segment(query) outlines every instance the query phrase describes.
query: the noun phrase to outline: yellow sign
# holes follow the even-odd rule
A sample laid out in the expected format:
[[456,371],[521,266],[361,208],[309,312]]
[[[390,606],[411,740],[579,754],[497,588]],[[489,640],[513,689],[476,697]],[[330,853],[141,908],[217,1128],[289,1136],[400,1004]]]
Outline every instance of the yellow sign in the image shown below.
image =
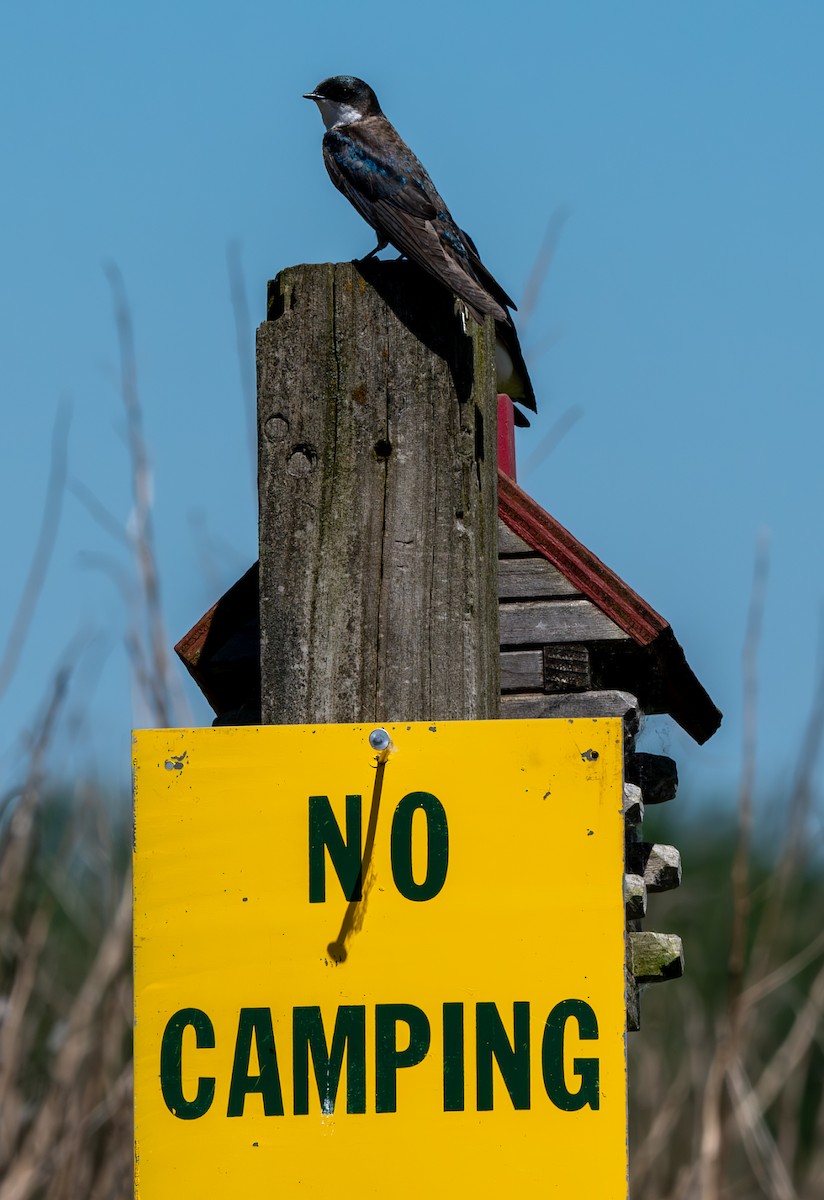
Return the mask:
[[261,727],[143,731],[135,735],[135,1021],[136,1171],[138,1199],[334,1196],[338,1198],[545,1197],[617,1200],[627,1194],[621,721],[589,720],[457,722],[387,726],[389,746],[371,726]]

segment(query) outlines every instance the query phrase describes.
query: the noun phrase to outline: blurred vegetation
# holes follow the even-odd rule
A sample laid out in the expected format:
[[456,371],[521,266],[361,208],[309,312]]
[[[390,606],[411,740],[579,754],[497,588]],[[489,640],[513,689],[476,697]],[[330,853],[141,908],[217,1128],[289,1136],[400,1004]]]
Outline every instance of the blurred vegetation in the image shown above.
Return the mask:
[[[647,810],[644,838],[678,845],[684,865],[684,884],[680,890],[651,897],[646,927],[677,932],[683,937],[686,967],[683,980],[647,990],[642,999],[640,1032],[628,1036],[631,1186],[632,1200],[706,1200],[710,1197],[796,1197],[807,1200],[824,1195],[824,921],[824,873],[820,859],[804,863],[783,858],[784,842],[762,847],[752,858],[749,881],[751,901],[740,1030],[732,1053],[724,1054],[730,1034],[730,952],[733,916],[732,867],[739,839],[730,798],[720,801],[714,818],[703,803],[697,820],[689,821],[690,798],[680,794],[666,810]],[[726,1057],[727,1084],[714,1101],[713,1064]],[[708,1159],[716,1148],[720,1150],[716,1176],[708,1178]],[[787,812],[786,797],[775,796],[769,808]],[[777,894],[784,874],[783,898]]]
[[[2,815],[0,861],[0,1200],[119,1200],[131,1196],[131,955],[128,796],[113,797],[85,784],[57,792],[45,779],[38,794],[21,790]],[[642,1029],[628,1037],[630,1076],[630,1136],[633,1200],[706,1199],[711,1185],[700,1175],[708,1122],[708,1086],[728,1018],[732,864],[738,833],[729,820],[689,824],[689,798],[681,796],[646,821],[645,836],[678,844],[685,863],[685,885],[678,891],[651,897],[648,927],[680,933],[684,940],[687,968],[685,979],[648,989],[642,1000]],[[780,919],[772,920],[778,858],[761,853],[754,860],[751,874],[753,905],[745,996],[750,995],[734,1069],[752,1091],[749,1100],[730,1088],[720,1114],[727,1127],[720,1197],[797,1197],[812,1200],[824,1194],[824,971],[824,873],[819,862],[793,873]],[[759,974],[749,974],[764,954]]]
[[38,788],[27,787],[4,815],[0,856],[0,1195],[5,1200],[46,1197],[56,1200],[117,1200],[132,1196],[131,947],[131,900],[128,867],[127,796],[121,796],[114,814],[111,797],[80,784],[72,793],[54,791],[45,779]]

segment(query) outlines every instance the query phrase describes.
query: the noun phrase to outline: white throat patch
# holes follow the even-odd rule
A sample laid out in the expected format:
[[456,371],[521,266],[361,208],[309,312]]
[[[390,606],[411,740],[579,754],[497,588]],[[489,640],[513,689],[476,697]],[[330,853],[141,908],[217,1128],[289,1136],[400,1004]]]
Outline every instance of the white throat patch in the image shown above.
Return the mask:
[[316,102],[327,130],[331,130],[341,126],[346,125],[361,119],[362,113],[352,105],[323,98],[317,98]]

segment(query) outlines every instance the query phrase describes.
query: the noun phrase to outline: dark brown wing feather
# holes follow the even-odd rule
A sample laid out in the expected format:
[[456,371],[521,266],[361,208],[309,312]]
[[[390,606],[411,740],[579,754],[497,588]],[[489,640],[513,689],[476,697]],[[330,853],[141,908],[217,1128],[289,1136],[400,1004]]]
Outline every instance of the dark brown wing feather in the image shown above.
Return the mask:
[[489,313],[497,319],[506,319],[506,310],[484,289],[443,241],[431,221],[421,219],[388,202],[381,200],[375,203],[374,208],[379,230],[400,250],[409,258],[431,274],[463,300],[474,319],[481,323],[484,314]]
[[470,262],[474,273],[486,289],[501,305],[517,311],[517,307],[513,301],[484,265],[481,259],[474,241],[464,229],[460,232],[467,249]]

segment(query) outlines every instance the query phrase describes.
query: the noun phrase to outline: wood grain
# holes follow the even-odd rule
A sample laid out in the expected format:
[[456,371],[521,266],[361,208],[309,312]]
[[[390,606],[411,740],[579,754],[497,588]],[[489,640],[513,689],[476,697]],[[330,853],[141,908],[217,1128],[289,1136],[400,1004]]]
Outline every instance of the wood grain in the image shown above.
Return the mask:
[[534,554],[533,549],[501,519],[498,519],[498,554]]
[[571,718],[582,717],[594,719],[615,716],[623,718],[626,736],[631,737],[637,732],[639,721],[639,707],[635,697],[621,691],[602,691],[564,695],[520,694],[506,695],[501,698],[501,717],[511,719],[517,718],[532,719],[555,717]]
[[580,594],[561,572],[540,556],[534,554],[528,557],[504,558],[499,561],[499,597],[504,600],[521,598],[528,599],[559,596],[576,596]]
[[270,287],[269,319],[258,330],[258,372],[262,717],[265,724],[486,718],[498,716],[497,521],[493,328],[470,323],[464,334],[451,297],[408,262],[304,265],[283,271]]
[[513,602],[501,604],[500,619],[501,646],[569,642],[582,642],[602,639],[623,640],[627,637],[613,621],[586,599],[563,599],[559,600]]
[[541,693],[544,689],[543,656],[541,650],[530,650],[526,651],[513,650],[502,652],[500,657],[501,687],[502,692],[523,691],[537,691]]

